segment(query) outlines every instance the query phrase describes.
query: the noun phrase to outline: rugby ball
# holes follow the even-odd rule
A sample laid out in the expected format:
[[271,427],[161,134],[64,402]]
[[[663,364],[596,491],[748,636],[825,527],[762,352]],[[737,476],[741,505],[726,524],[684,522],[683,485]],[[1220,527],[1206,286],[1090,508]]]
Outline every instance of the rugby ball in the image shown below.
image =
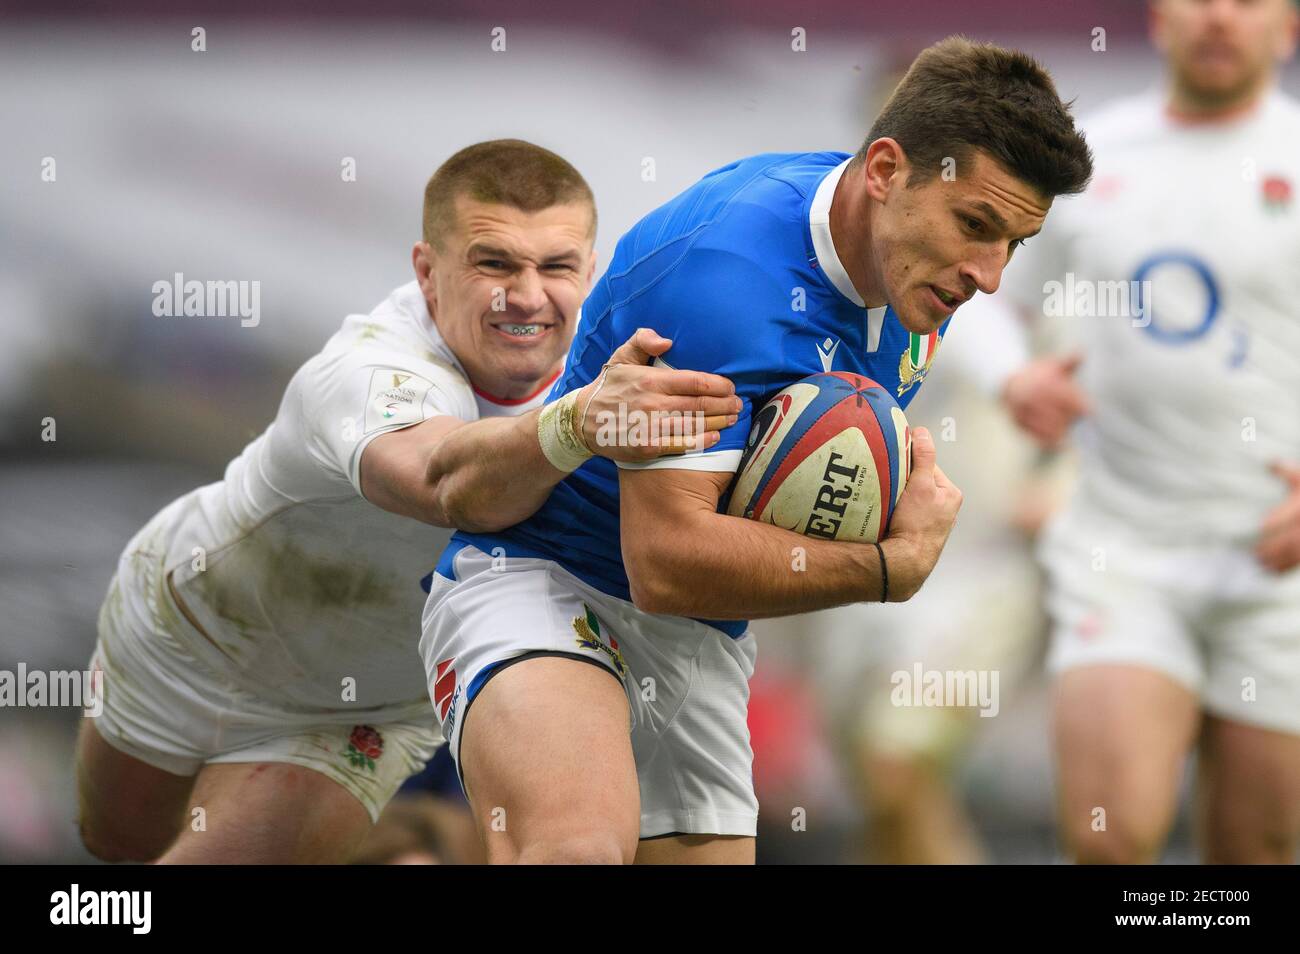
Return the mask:
[[839,371],[814,374],[782,390],[757,413],[727,504],[727,513],[777,525],[806,535],[833,540],[877,542],[885,535],[893,512],[908,477],[910,458],[910,434],[904,413],[887,389],[867,377]]

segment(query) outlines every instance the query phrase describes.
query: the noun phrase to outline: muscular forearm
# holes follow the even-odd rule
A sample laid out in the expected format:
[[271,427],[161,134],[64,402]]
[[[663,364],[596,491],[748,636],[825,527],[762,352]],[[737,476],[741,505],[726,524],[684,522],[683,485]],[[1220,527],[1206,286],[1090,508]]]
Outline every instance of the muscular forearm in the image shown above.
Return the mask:
[[455,429],[440,440],[428,461],[426,473],[438,511],[447,525],[473,532],[488,532],[505,528],[532,516],[566,474],[550,464],[542,452],[537,435],[538,410],[513,418],[485,418]]
[[[797,614],[855,602],[878,601],[882,593],[881,567],[876,548],[870,544],[830,541],[807,537],[771,525],[711,512],[701,512],[690,517],[690,524],[656,536],[654,543],[624,541],[624,558],[632,585],[634,603],[648,612],[719,619],[748,619]],[[902,540],[886,540],[882,545],[891,575],[890,601],[910,598],[903,581],[912,579],[910,546]]]

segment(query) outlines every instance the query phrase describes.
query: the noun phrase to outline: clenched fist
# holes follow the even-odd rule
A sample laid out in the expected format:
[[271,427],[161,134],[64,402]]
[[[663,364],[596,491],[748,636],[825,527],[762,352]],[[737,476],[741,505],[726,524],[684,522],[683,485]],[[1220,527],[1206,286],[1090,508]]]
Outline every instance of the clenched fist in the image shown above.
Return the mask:
[[919,427],[912,430],[912,466],[909,478],[892,517],[889,533],[881,542],[888,566],[890,601],[906,601],[915,594],[932,571],[950,534],[963,498],[962,492],[951,482],[937,465],[935,444],[927,428]]

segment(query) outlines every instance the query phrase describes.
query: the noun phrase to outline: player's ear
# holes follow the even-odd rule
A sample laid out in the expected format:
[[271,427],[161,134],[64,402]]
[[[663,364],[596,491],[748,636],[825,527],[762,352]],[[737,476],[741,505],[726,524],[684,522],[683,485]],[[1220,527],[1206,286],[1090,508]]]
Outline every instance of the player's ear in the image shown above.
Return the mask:
[[412,261],[417,281],[432,313],[436,298],[436,288],[433,275],[434,261],[434,256],[432,248],[427,242],[419,241],[414,244],[412,251]]
[[886,137],[873,141],[868,148],[864,161],[864,173],[868,195],[874,200],[883,202],[893,186],[902,184],[901,174],[905,171],[906,162],[901,146],[892,138]]
[[428,243],[423,241],[419,241],[414,244],[412,251],[412,262],[416,276],[422,287],[431,280],[431,275],[433,268],[433,255],[432,250]]
[[594,247],[589,258],[586,276],[585,280],[586,284],[586,289],[589,293],[593,283],[597,264],[597,254]]

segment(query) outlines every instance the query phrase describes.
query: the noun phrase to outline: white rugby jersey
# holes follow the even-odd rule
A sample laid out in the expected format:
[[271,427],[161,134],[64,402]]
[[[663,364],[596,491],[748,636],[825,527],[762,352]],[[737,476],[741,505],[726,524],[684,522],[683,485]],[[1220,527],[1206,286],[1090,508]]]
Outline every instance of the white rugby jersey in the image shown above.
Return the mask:
[[1096,157],[1095,177],[1085,195],[1057,201],[1040,236],[1031,239],[1005,272],[1008,292],[1034,313],[1043,310],[1064,343],[1079,347],[1086,357],[1077,375],[1095,407],[1074,433],[1080,450],[1080,479],[1074,503],[1079,512],[1118,518],[1146,538],[1177,543],[1193,541],[1245,543],[1256,538],[1265,513],[1285,497],[1286,486],[1266,469],[1271,460],[1300,461],[1300,106],[1279,92],[1268,95],[1250,112],[1224,121],[1191,124],[1168,115],[1162,94],[1153,92],[1116,103],[1083,125]]
[[[550,381],[529,398],[502,404],[473,389],[461,364],[439,334],[416,282],[398,288],[368,315],[350,315],[329,342],[292,377],[274,422],[227,466],[223,481],[194,490],[161,513],[156,534],[177,594],[210,639],[191,634],[195,652],[239,673],[238,684],[265,688],[286,703],[312,708],[362,710],[410,703],[414,711],[428,711],[428,697],[417,649],[425,593],[420,581],[434,566],[451,532],[387,512],[361,498],[359,468],[362,451],[374,437],[442,414],[473,422],[481,416],[519,415],[543,403]],[[356,702],[342,701],[346,678],[355,680]]]

